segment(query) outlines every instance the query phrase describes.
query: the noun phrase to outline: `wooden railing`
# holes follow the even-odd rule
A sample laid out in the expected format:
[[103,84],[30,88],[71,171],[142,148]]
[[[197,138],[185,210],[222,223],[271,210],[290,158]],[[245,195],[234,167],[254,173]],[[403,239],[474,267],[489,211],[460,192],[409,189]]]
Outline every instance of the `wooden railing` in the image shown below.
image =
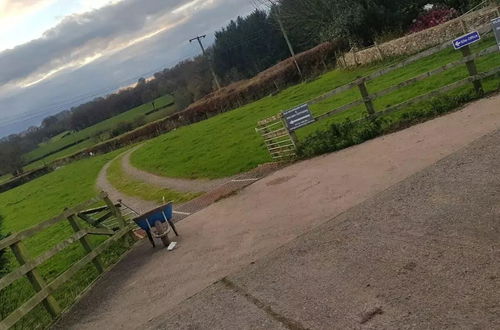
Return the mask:
[[[437,53],[452,46],[452,40],[429,49],[400,62],[368,75],[357,79],[352,82],[334,89],[305,103],[309,106],[322,102],[344,92],[354,89],[359,89],[360,98],[338,107],[327,111],[314,117],[315,121],[319,121],[349,110],[364,104],[367,115],[358,121],[371,119],[394,112],[408,106],[456,89],[467,84],[472,84],[477,94],[483,94],[482,80],[500,73],[500,65],[487,72],[478,73],[474,60],[499,51],[497,44],[472,54],[469,45],[461,49],[463,58],[426,72],[374,93],[370,93],[367,87],[367,83],[417,61]],[[469,76],[421,95],[406,100],[398,104],[379,110],[374,106],[374,101],[399,90],[457,67],[465,65],[468,71]],[[264,135],[269,133],[270,126],[275,125],[277,119],[282,117],[280,113],[270,118],[259,121],[257,131],[262,134],[269,149],[270,140]],[[478,29],[483,37],[492,31],[492,25],[488,24]],[[292,139],[295,147],[296,139],[292,131]],[[270,150],[271,155],[274,159],[276,155]],[[288,149],[293,148],[289,143]]]
[[[122,239],[129,244],[132,237],[130,224],[123,216],[119,208],[110,201],[107,195],[103,193],[100,197],[88,201],[74,208],[66,210],[60,215],[21,232],[9,236],[0,242],[0,251],[10,248],[20,266],[0,279],[0,290],[4,289],[24,276],[27,278],[36,293],[29,299],[0,322],[0,329],[8,329],[14,325],[37,306],[42,304],[50,315],[54,318],[61,314],[61,308],[52,293],[88,264],[92,263],[99,274],[104,273],[105,267],[99,256],[104,252],[114,243]],[[30,257],[23,241],[45,230],[50,227],[67,220],[74,232],[72,236],[60,242],[55,246],[34,259]],[[80,242],[86,254],[79,260],[73,264],[63,273],[48,284],[40,274],[37,268],[76,242]],[[86,222],[90,219],[83,210],[100,202],[106,205],[98,210],[108,214],[105,218],[109,221],[111,217],[118,226],[115,230],[102,226],[98,228],[82,226],[78,218],[82,219],[86,216]],[[89,235],[105,235],[110,237],[97,247],[93,247],[88,238]]]
[[[497,45],[484,49],[477,53],[471,55],[469,46],[462,48],[463,58],[412,78],[378,92],[370,94],[366,86],[366,83],[422,59],[437,53],[447,48],[451,47],[451,40],[409,58],[401,62],[388,67],[333,90],[315,98],[306,103],[312,105],[323,101],[336,95],[354,88],[358,88],[362,98],[350,103],[329,111],[316,117],[316,120],[320,120],[355,107],[364,103],[368,114],[373,115],[380,115],[400,109],[400,108],[433,95],[451,90],[469,83],[473,83],[478,93],[482,93],[481,80],[487,77],[497,74],[500,70],[500,68],[496,68],[488,72],[478,74],[475,68],[475,59],[500,51]],[[399,90],[410,85],[464,64],[467,66],[470,76],[467,78],[435,90],[427,94],[419,96],[415,99],[408,100],[386,110],[377,112],[373,104],[374,100]],[[483,34],[491,33],[491,25],[481,28]]]

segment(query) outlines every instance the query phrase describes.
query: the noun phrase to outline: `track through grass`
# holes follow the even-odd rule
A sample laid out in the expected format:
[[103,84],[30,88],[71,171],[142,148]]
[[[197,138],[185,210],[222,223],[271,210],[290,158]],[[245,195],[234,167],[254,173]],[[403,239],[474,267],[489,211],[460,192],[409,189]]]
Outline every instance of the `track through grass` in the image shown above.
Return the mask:
[[126,195],[158,203],[162,203],[166,201],[172,201],[177,204],[186,202],[195,198],[201,195],[201,193],[183,193],[168,189],[163,188],[139,181],[129,177],[122,168],[121,163],[124,156],[123,154],[112,161],[107,171],[107,177],[110,183],[118,190]]

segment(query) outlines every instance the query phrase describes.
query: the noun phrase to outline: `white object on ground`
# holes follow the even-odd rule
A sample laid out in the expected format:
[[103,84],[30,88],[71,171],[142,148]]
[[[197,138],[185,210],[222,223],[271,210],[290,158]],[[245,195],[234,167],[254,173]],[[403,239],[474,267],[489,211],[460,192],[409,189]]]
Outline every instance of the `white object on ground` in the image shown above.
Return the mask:
[[191,213],[182,212],[178,211],[173,211],[174,214],[189,215],[191,215]]
[[170,251],[174,250],[175,246],[176,248],[177,242],[171,242],[167,248],[168,251]]

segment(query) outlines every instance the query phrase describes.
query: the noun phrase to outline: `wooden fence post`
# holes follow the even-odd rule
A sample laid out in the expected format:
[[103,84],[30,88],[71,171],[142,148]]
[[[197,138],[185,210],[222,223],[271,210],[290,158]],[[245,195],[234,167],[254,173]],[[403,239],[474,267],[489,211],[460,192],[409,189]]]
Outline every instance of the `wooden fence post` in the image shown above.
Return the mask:
[[362,80],[358,85],[360,92],[366,107],[368,114],[371,115],[375,114],[375,108],[371,99],[364,80]]
[[[475,64],[474,59],[471,60],[466,62],[466,66],[469,74],[471,77],[475,77],[478,73],[477,68]],[[484,91],[480,80],[473,80],[473,85],[475,90],[478,95],[483,95]],[[471,51],[469,46],[468,45],[460,49],[461,50],[463,55],[465,57],[472,55]]]
[[[11,249],[16,259],[21,266],[29,262],[30,260],[28,253],[23,243],[20,241],[12,245],[11,244]],[[35,268],[25,274],[31,284],[34,290],[38,292],[45,288],[47,285],[42,277]],[[61,309],[59,305],[55,299],[52,295],[48,295],[43,301],[43,304],[46,309],[53,318],[57,317],[61,313]]]
[[[104,201],[110,210],[113,215],[115,216],[118,221],[119,225],[121,229],[125,228],[127,225],[127,223],[120,211],[109,198],[109,197],[105,192],[101,192],[101,197]],[[134,235],[133,235],[131,231],[128,236],[132,241],[133,243],[135,240]],[[128,246],[129,244],[130,243],[126,238],[125,240]]]
[[[78,233],[82,228],[79,224],[77,220],[75,215],[69,215],[68,220],[75,233]],[[85,235],[83,237],[79,239],[80,242],[87,254],[91,252],[92,252],[93,248],[88,239]],[[101,260],[100,257],[97,257],[92,260],[92,262],[100,275],[102,273],[104,272],[104,268]]]
[[381,61],[383,61],[385,58],[380,47],[376,41],[374,42],[374,46],[375,46],[377,50]]

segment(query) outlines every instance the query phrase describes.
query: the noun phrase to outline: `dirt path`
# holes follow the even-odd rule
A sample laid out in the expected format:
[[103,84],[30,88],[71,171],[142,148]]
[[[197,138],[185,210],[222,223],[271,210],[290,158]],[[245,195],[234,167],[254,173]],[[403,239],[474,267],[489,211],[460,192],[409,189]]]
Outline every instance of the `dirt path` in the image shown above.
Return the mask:
[[[107,171],[110,165],[113,160],[105,165],[101,170],[96,181],[96,186],[98,190],[105,191],[113,201],[121,200],[128,206],[139,213],[145,213],[150,210],[158,206],[156,203],[129,196],[122,193],[113,187],[113,185],[108,181],[107,176]],[[122,155],[118,155],[115,159],[121,156]]]
[[478,140],[461,150],[341,214],[237,272],[226,277],[165,313],[150,323],[155,329],[293,329],[297,330],[312,329],[500,329],[500,220],[499,196],[500,192],[500,130]]
[[[284,165],[276,163],[269,163],[258,167],[248,172],[229,178],[211,181],[206,180],[204,188],[210,189],[201,196],[183,204],[174,206],[174,220],[178,221],[205,208],[210,205],[223,198],[229,196],[275,171]],[[107,179],[107,171],[111,163],[120,157],[124,158],[129,156],[132,150],[119,155],[105,165],[101,170],[96,181],[97,189],[107,192],[112,201],[121,201],[133,210],[140,214],[144,213],[161,205],[151,201],[143,200],[139,198],[126,195],[115,188]],[[144,172],[143,175],[133,177],[137,180],[145,179],[150,184],[158,186],[157,179],[163,179],[163,187],[173,189],[170,185],[165,185],[172,180],[178,182],[186,181],[182,184],[186,189],[188,186],[195,187],[197,180],[186,180],[163,178]]]
[[175,178],[171,178],[160,176],[138,169],[131,164],[130,159],[131,154],[141,146],[138,146],[125,153],[124,157],[122,159],[122,167],[125,172],[126,173],[137,180],[161,187],[170,189],[181,192],[207,192],[214,189],[223,184],[233,179],[233,177],[210,180],[194,180]]
[[[131,329],[155,326],[164,321],[165,315],[175,313],[179,307],[191,303],[186,300],[215,282],[235,272],[353,207],[466,146],[475,140],[500,128],[500,95],[476,102],[457,112],[365,143],[339,152],[297,163],[274,173],[241,191],[238,195],[223,200],[187,218],[178,225],[181,236],[178,249],[171,253],[164,250],[154,250],[144,244],[133,251],[111,272],[107,274],[98,284],[63,320],[58,326],[65,329],[125,328]],[[386,264],[387,269],[400,269],[402,265]],[[194,323],[206,328],[214,323]],[[302,306],[308,302],[297,302],[298,306]],[[236,310],[225,313],[232,316]],[[337,296],[334,290],[329,297]],[[233,292],[228,297],[236,297]],[[253,315],[249,309],[248,317]],[[232,298],[236,306],[236,298]]]

